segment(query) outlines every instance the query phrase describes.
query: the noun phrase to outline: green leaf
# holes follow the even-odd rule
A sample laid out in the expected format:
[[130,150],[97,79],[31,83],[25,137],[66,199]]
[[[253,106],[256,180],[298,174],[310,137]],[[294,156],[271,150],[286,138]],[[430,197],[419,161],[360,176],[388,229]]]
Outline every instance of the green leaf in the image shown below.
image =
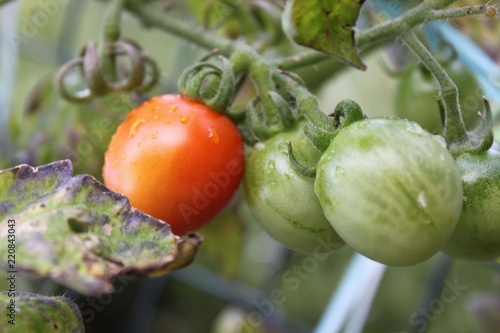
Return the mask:
[[0,266],[22,272],[27,272],[43,277],[49,277],[84,294],[94,295],[112,291],[112,279],[118,275],[133,276],[145,276],[162,274],[168,271],[185,266],[191,262],[201,241],[200,237],[196,235],[180,238],[171,233],[169,225],[131,207],[127,198],[108,189],[90,175],[79,175],[72,177],[72,166],[70,160],[63,160],[35,168],[25,164],[8,170],[0,171],[0,243],[7,247],[9,230],[14,224],[15,246],[15,268],[11,267],[5,250],[0,260]]
[[63,297],[48,297],[40,295],[23,292],[18,292],[15,296],[6,292],[0,292],[0,299],[1,316],[0,325],[0,331],[4,333],[22,333],[26,332],[35,333],[53,332],[76,333],[83,333],[85,331],[81,315],[77,306],[67,298]]
[[359,12],[364,0],[289,0],[286,5],[285,11],[283,17],[283,28],[290,39],[301,45],[309,47],[318,50],[336,57],[350,65],[363,70],[366,68],[359,55],[355,45],[354,28]]

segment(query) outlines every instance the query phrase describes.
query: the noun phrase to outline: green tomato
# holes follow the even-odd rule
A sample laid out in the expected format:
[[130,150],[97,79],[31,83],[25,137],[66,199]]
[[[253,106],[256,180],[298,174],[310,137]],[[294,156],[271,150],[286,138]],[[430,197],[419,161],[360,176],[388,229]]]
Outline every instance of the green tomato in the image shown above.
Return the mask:
[[[405,72],[399,82],[396,92],[395,107],[396,113],[399,117],[408,119],[416,122],[424,128],[432,133],[438,133],[442,132],[441,118],[437,102],[439,95],[439,85],[430,72],[418,66]],[[459,101],[461,108],[463,119],[467,129],[473,129],[479,124],[480,120],[478,112],[484,110],[484,103],[482,97],[482,93],[479,84],[472,73],[459,61],[455,60],[448,64],[443,65],[450,77],[456,83],[459,93]]]
[[388,265],[401,266],[413,265],[430,258],[444,246],[451,236],[460,215],[463,200],[460,174],[452,157],[446,149],[443,141],[424,130],[416,123],[404,119],[374,118],[360,121],[340,131],[319,162],[315,184],[315,190],[325,215],[342,239],[355,250],[369,258]]
[[299,161],[312,164],[318,161],[321,155],[304,134],[302,123],[289,130],[278,134],[266,141],[256,144],[246,162],[244,181],[245,194],[250,211],[256,220],[270,236],[287,248],[304,254],[331,252],[345,244],[332,227],[324,215],[318,200],[314,192],[314,180],[298,174],[293,168],[289,160],[287,145],[287,140],[291,141],[294,149],[294,153]]
[[457,257],[470,260],[490,260],[500,257],[500,143],[496,142],[489,151],[479,154],[464,153],[458,156],[456,162],[462,176],[464,200],[463,209],[456,228],[444,250],[448,254]]

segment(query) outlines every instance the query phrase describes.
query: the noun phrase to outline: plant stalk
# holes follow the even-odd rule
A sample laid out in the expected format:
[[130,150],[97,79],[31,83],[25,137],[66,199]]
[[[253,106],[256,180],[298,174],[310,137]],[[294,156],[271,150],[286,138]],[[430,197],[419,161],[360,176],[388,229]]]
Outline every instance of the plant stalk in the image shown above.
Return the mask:
[[445,108],[444,137],[448,147],[453,143],[464,143],[468,141],[468,137],[461,113],[458,95],[458,90],[456,85],[444,69],[431,53],[415,35],[411,31],[402,36],[403,39],[406,44],[435,77],[440,87],[440,94],[444,104]]
[[[451,9],[434,9],[434,3],[439,1],[429,2],[425,2],[413,8],[400,17],[386,21],[366,30],[357,33],[356,38],[356,45],[361,52],[372,46],[381,43],[387,40],[396,38],[404,32],[410,30],[417,25],[429,21],[470,16],[475,15],[482,15],[491,16],[490,12],[494,7],[485,5],[469,6]],[[276,65],[285,70],[290,70],[320,62],[331,58],[329,54],[320,53],[316,51],[308,51],[300,54],[282,58],[276,60]]]
[[145,24],[152,25],[185,39],[207,49],[216,49],[221,54],[227,57],[233,52],[235,42],[229,39],[218,36],[213,32],[208,30],[203,30],[199,28],[158,10],[151,6],[143,4],[144,3],[130,0],[126,2],[126,8],[133,13],[142,19]]
[[105,21],[102,33],[102,42],[100,43],[98,52],[102,60],[102,66],[103,72],[107,74],[112,81],[116,80],[116,55],[111,51],[110,44],[117,41],[120,37],[121,32],[120,23],[121,15],[124,3],[124,0],[113,0],[110,4],[105,17]]

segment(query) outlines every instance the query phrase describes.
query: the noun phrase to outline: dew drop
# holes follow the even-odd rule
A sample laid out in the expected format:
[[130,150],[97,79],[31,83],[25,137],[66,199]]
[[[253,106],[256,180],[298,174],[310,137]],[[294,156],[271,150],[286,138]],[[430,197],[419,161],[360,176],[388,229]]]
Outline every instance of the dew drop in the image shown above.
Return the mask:
[[137,131],[141,124],[145,122],[145,119],[139,119],[132,125],[129,133],[129,137],[131,138],[135,137]]
[[159,116],[157,115],[156,114],[153,118],[153,120],[158,120]]
[[138,142],[137,147],[141,147],[142,146],[142,142]]
[[115,168],[117,167],[117,162],[115,159],[112,164],[112,167]]
[[467,197],[465,195],[463,198],[464,203],[465,202],[467,201]]
[[157,138],[158,132],[157,130],[156,132],[151,135],[151,137],[153,140]]
[[189,120],[189,117],[187,116],[180,116],[180,121],[182,124],[186,124]]
[[427,206],[427,201],[425,197],[425,192],[421,192],[418,197],[417,200],[421,207],[425,209]]
[[219,144],[220,140],[218,133],[216,132],[214,128],[210,127],[209,130],[209,138],[217,145]]
[[167,109],[168,112],[172,113],[177,111],[177,107],[171,107]]
[[122,153],[121,158],[123,160],[127,159],[126,158],[126,154],[124,153]]
[[165,124],[169,124],[169,121],[168,120],[164,120],[163,123]]
[[255,144],[254,148],[258,150],[261,150],[265,148],[265,144],[261,142],[259,142]]

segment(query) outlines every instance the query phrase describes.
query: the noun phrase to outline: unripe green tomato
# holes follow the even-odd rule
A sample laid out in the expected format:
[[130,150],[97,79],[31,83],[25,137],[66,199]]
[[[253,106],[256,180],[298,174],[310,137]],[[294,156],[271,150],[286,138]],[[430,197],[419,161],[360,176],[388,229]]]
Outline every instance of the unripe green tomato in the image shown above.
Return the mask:
[[315,189],[325,215],[343,240],[355,250],[367,257],[387,265],[402,266],[417,264],[431,257],[441,249],[449,239],[459,218],[463,201],[461,179],[453,158],[446,149],[444,143],[423,129],[416,123],[404,119],[374,118],[360,121],[341,130],[323,155],[318,165]]
[[316,162],[321,154],[306,137],[303,131],[303,125],[300,124],[289,130],[278,134],[264,142],[256,144],[246,162],[244,181],[244,188],[249,209],[256,220],[269,235],[284,246],[294,251],[302,253],[330,252],[344,245],[343,241],[338,235],[325,217],[314,191],[314,179],[304,177],[296,172],[290,163],[287,148],[287,139],[292,142],[294,153],[298,160],[307,164]]
[[487,152],[476,154],[467,153],[459,155],[456,159],[456,163],[462,175],[464,196],[463,210],[456,228],[444,250],[447,254],[464,259],[475,260],[492,260],[500,256],[500,143],[496,142]]
[[[439,95],[439,85],[431,73],[426,70],[416,66],[416,68],[406,71],[401,78],[396,91],[395,107],[396,113],[399,117],[408,119],[416,122],[431,133],[441,133],[443,128],[440,114],[437,102]],[[481,91],[479,84],[472,73],[459,61],[455,60],[448,64],[443,64],[445,70],[457,86],[459,94],[459,101],[461,108],[463,119],[467,129],[472,129],[479,124],[480,119],[477,113],[484,110],[484,104]]]

